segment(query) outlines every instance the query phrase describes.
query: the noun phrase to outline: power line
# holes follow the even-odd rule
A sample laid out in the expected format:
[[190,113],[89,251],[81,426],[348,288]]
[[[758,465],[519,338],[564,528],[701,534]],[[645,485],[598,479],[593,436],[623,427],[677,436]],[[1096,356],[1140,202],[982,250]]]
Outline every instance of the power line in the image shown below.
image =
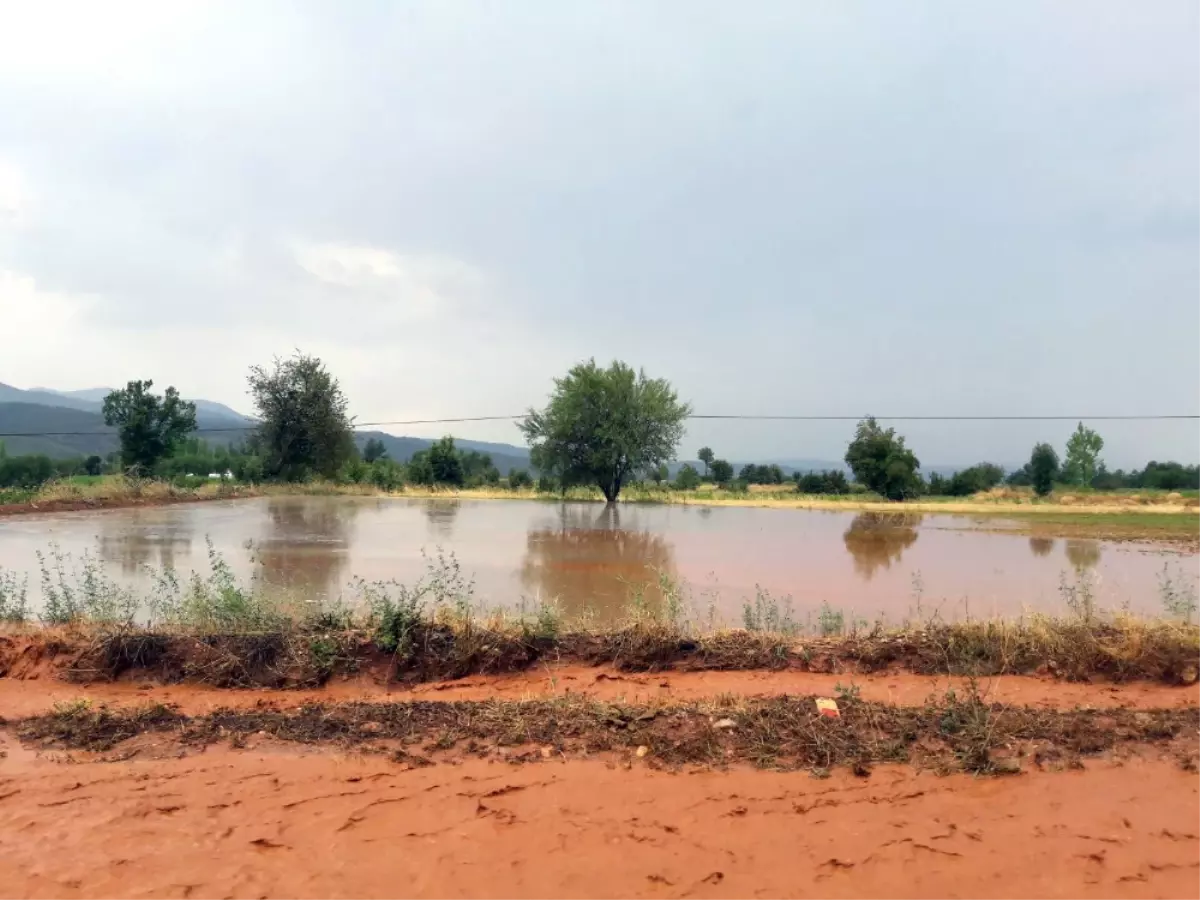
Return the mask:
[[[1140,421],[1163,420],[1198,420],[1200,416],[1195,414],[1175,415],[1138,414],[1134,415],[994,415],[873,416],[879,421]],[[859,421],[865,417],[861,415],[809,415],[695,414],[687,418],[695,420],[784,421]],[[460,417],[354,423],[354,429],[387,426],[464,423],[492,421],[513,421],[527,418],[527,414],[515,415]],[[113,435],[115,431],[55,431],[33,432],[0,432],[0,437],[39,437],[100,436]],[[251,431],[258,427],[258,422],[243,426],[198,428],[191,433],[229,433]]]

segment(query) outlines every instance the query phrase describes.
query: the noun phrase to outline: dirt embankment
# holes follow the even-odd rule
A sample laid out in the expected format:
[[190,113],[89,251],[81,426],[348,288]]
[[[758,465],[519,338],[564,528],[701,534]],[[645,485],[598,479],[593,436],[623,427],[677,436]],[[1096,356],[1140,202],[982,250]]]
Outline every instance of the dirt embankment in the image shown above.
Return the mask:
[[92,497],[57,497],[21,503],[0,504],[0,517],[21,515],[89,511],[141,507],[153,507],[221,500],[247,499],[259,495],[251,488],[247,488],[219,493],[193,494],[185,492],[157,493],[146,495],[100,495]]
[[526,766],[476,759],[412,769],[379,757],[282,748],[267,741],[250,750],[217,748],[160,759],[64,766],[9,742],[0,765],[0,895],[16,897],[490,897],[744,897],[1010,896],[1015,897],[1195,897],[1198,872],[1199,777],[1157,758],[1097,761],[1081,770],[996,779],[918,774],[907,768],[881,767],[866,779],[839,772],[822,781],[806,775],[741,769],[673,774],[650,769],[642,762],[542,760]]
[[625,672],[702,671],[755,671],[847,675],[900,672],[922,675],[1049,675],[1069,681],[1150,681],[1191,686],[1199,681],[1200,631],[1195,625],[1122,619],[1113,622],[1039,619],[1030,623],[972,622],[823,638],[740,631],[690,636],[667,624],[644,623],[602,632],[536,634],[519,627],[493,629],[473,623],[464,628],[421,620],[408,623],[390,653],[379,646],[390,633],[331,629],[318,622],[271,632],[219,634],[143,630],[35,629],[0,635],[0,678],[58,677],[83,683],[125,680],[205,684],[217,687],[312,688],[347,675],[408,684],[473,676],[546,671],[563,665],[608,666]]

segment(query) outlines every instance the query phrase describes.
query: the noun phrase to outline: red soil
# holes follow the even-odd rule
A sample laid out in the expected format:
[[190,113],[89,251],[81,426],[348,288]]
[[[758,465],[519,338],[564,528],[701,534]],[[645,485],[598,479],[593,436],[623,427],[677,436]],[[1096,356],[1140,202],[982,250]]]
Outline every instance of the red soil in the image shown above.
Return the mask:
[[0,895],[15,897],[327,897],[823,896],[1195,897],[1200,869],[1200,777],[1164,760],[1091,761],[1086,770],[984,779],[916,773],[910,769],[879,767],[868,780],[838,773],[829,779],[747,770],[669,774],[644,765],[552,760],[521,765],[475,759],[411,770],[377,757],[262,745],[246,750],[215,748],[185,756],[169,743],[156,749],[174,757],[72,765],[38,756],[9,740],[0,773]]
[[[831,675],[786,671],[621,673],[609,667],[563,666],[500,676],[478,676],[454,681],[426,683],[409,688],[383,684],[370,677],[334,681],[317,691],[227,690],[189,684],[165,686],[151,683],[126,682],[79,685],[60,681],[52,668],[38,664],[15,669],[8,678],[0,678],[0,716],[15,718],[46,712],[54,703],[83,697],[117,706],[158,702],[178,705],[183,713],[196,714],[220,707],[243,707],[264,704],[289,707],[312,701],[385,700],[469,700],[577,695],[612,701],[683,701],[728,694],[744,696],[790,694],[835,696],[837,684],[857,686],[863,699],[919,707],[929,696],[965,686],[965,680],[897,672],[868,675]],[[1082,706],[1150,709],[1200,705],[1200,683],[1184,687],[1144,682],[1083,684],[1026,676],[1002,676],[978,680],[979,689],[992,701],[1066,709]]]

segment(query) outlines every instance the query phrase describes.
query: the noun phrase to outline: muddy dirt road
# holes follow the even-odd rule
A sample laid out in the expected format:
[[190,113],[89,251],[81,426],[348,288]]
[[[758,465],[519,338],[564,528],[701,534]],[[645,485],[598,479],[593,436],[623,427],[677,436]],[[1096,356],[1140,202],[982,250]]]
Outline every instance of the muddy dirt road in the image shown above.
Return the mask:
[[[433,753],[436,729],[404,755],[373,718],[356,741],[285,742],[253,727],[235,734],[233,717],[214,742],[187,742],[178,727],[145,730],[96,754],[19,742],[22,721],[58,710],[131,710],[160,702],[189,717],[224,709],[247,717],[269,709],[291,716],[304,703],[320,703],[334,716],[343,704],[546,700],[575,698],[660,705],[725,698],[834,695],[839,684],[856,688],[864,700],[915,710],[963,680],[891,672],[864,676],[790,672],[672,672],[635,674],[575,665],[400,688],[362,675],[310,691],[235,690],[134,681],[85,685],[65,683],[43,659],[0,680],[0,897],[607,897],[845,896],[1195,897],[1200,879],[1200,784],[1194,723],[1170,741],[1126,742],[1098,755],[1048,754],[1045,767],[1026,746],[1020,774],[1004,776],[938,775],[911,765],[874,764],[858,778],[849,771],[761,771],[747,766],[745,754],[728,757],[729,768],[690,764],[669,772],[629,747],[598,752],[527,743],[501,747],[499,734],[484,738],[487,753],[473,752],[468,738]],[[1077,707],[1098,710],[1100,736],[1200,704],[1200,688],[1142,682],[1090,684],[1007,676],[977,682],[988,702],[1071,713]],[[884,719],[872,726],[885,741]]]
[[[60,680],[51,668],[13,669],[18,677],[0,678],[0,717],[12,719],[45,713],[55,704],[82,699],[122,707],[159,703],[168,704],[189,715],[221,708],[245,708],[265,705],[286,708],[314,702],[519,699],[577,696],[610,701],[644,702],[692,700],[727,695],[743,697],[817,694],[834,696],[839,685],[856,688],[864,699],[903,706],[918,706],[950,689],[966,690],[968,679],[895,672],[875,674],[823,674],[806,672],[716,671],[637,673],[621,672],[609,666],[548,665],[534,671],[474,677],[408,686],[382,684],[374,675],[336,680],[314,690],[223,689],[193,684],[165,685],[147,681],[100,682],[77,685]],[[1081,683],[1031,676],[997,676],[975,679],[979,691],[988,701],[1066,710],[1076,707],[1162,709],[1200,706],[1200,683],[1182,686],[1137,681],[1125,683]]]
[[141,759],[176,748],[144,746],[133,760],[70,765],[35,754],[9,741],[0,771],[0,895],[15,897],[275,897],[498,896],[553,897],[898,896],[1183,897],[1196,895],[1200,777],[1164,760],[1094,761],[1083,772],[1034,772],[1011,778],[938,777],[904,768],[877,768],[868,780],[837,772],[830,779],[746,770],[668,774],[642,765],[554,759],[521,765],[475,759],[410,770],[382,758],[262,743],[248,749],[211,748],[179,758]]

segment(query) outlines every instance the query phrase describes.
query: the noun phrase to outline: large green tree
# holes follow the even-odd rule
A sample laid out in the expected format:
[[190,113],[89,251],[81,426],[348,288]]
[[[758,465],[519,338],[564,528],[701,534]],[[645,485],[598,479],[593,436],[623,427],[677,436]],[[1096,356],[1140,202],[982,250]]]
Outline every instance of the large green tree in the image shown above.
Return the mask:
[[704,473],[706,477],[709,475],[711,466],[715,458],[715,455],[712,449],[706,446],[701,448],[698,452],[698,458],[704,465],[705,469]]
[[168,387],[162,396],[152,393],[153,380],[127,382],[126,388],[110,392],[103,401],[103,415],[106,423],[118,430],[122,465],[126,468],[142,474],[151,473],[159,462],[172,454],[188,434],[196,429],[196,411],[194,403],[182,400],[174,387]]
[[348,413],[348,403],[337,381],[318,358],[298,353],[290,359],[275,359],[271,368],[251,367],[248,382],[260,423],[251,444],[263,456],[263,472],[269,478],[300,480],[315,475],[332,478],[354,453],[352,420]]
[[892,500],[901,500],[915,495],[920,492],[919,461],[913,452],[905,447],[904,437],[896,435],[894,428],[882,429],[872,416],[858,422],[855,437],[848,447],[845,458],[857,481],[873,491]]
[[1103,447],[1104,441],[1094,430],[1086,428],[1080,421],[1076,430],[1067,441],[1065,458],[1062,468],[1062,477],[1065,482],[1081,486],[1089,486],[1095,477],[1102,463],[1099,458],[1099,454]]
[[520,426],[531,446],[531,461],[539,471],[557,476],[566,484],[596,484],[610,503],[616,500],[626,479],[673,458],[683,434],[685,421],[692,408],[679,400],[672,386],[664,379],[652,379],[619,361],[603,369],[591,360],[574,366],[563,378],[557,379],[546,409],[532,410]]

